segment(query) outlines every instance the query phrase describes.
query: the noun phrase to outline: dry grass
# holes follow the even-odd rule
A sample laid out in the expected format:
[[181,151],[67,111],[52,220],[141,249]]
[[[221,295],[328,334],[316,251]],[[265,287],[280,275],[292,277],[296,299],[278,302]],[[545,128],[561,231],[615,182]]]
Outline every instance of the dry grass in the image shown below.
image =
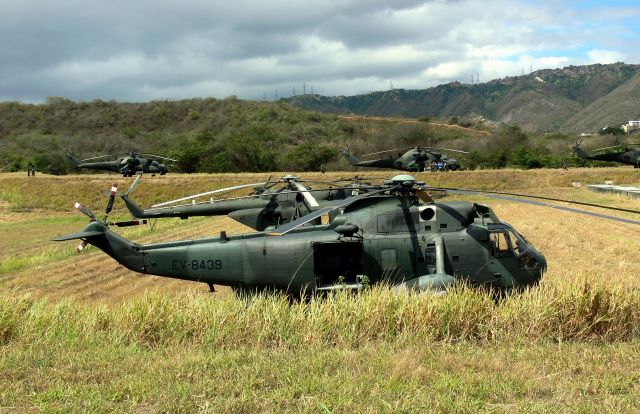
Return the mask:
[[[72,253],[76,243],[49,243],[51,237],[81,228],[87,220],[70,207],[77,198],[99,214],[105,206],[104,191],[120,177],[102,175],[59,177],[38,176],[35,180],[13,174],[0,175],[3,202],[0,206],[0,270],[0,345],[0,412],[457,412],[637,412],[640,408],[640,336],[639,228],[550,209],[476,197],[464,197],[487,203],[545,253],[550,266],[541,286],[499,303],[476,291],[459,289],[444,297],[396,295],[379,288],[356,298],[343,295],[291,305],[283,297],[264,297],[242,302],[225,290],[212,296],[205,285],[141,275],[127,270],[94,248],[79,255]],[[621,183],[640,182],[631,168],[595,170],[549,171],[488,171],[417,175],[430,184],[531,192],[638,209],[638,200],[593,193],[571,187],[571,181],[593,182],[611,178]],[[135,195],[143,205],[208,189],[266,179],[268,174],[158,176],[146,179]],[[142,228],[125,230],[124,236],[146,242],[216,235],[222,229],[230,233],[247,232],[246,228],[225,217],[160,220],[154,231]],[[330,179],[349,174],[304,174],[315,179]],[[365,175],[385,179],[395,173],[377,171]],[[112,216],[116,219],[127,217],[120,204]]]

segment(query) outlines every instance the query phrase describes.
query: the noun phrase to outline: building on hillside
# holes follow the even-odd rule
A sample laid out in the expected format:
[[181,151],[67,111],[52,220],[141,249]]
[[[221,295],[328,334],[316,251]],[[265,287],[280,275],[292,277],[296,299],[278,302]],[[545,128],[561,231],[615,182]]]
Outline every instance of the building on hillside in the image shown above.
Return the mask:
[[624,130],[627,134],[631,131],[638,129],[640,129],[640,120],[630,120],[627,124],[622,126]]

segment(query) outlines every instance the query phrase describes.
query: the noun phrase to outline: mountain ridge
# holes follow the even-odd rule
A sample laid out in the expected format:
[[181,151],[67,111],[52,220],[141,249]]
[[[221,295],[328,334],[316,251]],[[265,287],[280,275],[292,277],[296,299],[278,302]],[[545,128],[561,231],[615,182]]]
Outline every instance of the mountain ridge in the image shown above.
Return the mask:
[[528,130],[538,132],[592,132],[604,126],[602,122],[621,124],[640,117],[640,65],[620,63],[600,64],[538,70],[526,75],[501,78],[478,84],[467,84],[453,82],[419,90],[394,89],[360,95],[327,97],[315,94],[299,95],[284,100],[304,109],[330,113],[384,116],[418,117],[423,115],[442,118],[475,114],[503,123],[516,124]]

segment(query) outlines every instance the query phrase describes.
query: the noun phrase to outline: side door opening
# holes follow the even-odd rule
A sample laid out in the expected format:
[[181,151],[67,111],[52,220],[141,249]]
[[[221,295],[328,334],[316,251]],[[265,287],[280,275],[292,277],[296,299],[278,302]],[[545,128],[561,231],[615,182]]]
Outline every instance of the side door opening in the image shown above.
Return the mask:
[[322,242],[314,243],[313,247],[314,251],[314,272],[316,280],[316,286],[319,288],[343,283],[348,285],[359,283],[357,276],[362,275],[363,269],[363,246],[360,240],[352,241]]

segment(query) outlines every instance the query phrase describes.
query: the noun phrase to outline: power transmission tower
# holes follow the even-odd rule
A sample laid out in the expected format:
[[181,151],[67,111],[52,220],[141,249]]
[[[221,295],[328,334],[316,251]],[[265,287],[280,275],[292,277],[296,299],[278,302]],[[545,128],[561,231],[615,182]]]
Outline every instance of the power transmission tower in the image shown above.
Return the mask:
[[306,82],[303,82],[303,95],[306,95]]

